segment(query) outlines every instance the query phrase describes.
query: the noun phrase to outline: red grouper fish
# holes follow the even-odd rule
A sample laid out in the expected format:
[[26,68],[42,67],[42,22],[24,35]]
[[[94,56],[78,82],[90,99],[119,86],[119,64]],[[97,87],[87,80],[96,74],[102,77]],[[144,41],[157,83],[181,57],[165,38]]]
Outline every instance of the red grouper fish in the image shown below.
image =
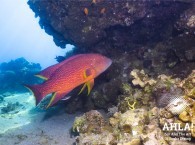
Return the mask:
[[47,108],[54,105],[57,102],[63,98],[71,91],[78,86],[82,84],[84,84],[79,94],[87,87],[88,93],[89,94],[94,84],[94,79],[107,69],[112,63],[112,60],[106,57],[99,54],[80,54],[74,56],[55,65],[49,67],[44,70],[38,74],[36,76],[40,77],[46,80],[44,83],[36,85],[31,86],[29,85],[24,85],[32,92],[36,99],[36,105],[38,105],[43,98],[47,95],[53,93],[50,101],[48,105],[47,104]]

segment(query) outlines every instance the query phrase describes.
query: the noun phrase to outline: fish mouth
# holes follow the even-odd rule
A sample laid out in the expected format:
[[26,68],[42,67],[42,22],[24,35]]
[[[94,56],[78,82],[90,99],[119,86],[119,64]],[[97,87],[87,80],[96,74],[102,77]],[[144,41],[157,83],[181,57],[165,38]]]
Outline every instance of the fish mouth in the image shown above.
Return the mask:
[[109,57],[108,60],[108,68],[112,63],[112,61]]
[[112,60],[108,58],[107,59],[107,64],[103,71],[105,71],[109,68],[112,63]]

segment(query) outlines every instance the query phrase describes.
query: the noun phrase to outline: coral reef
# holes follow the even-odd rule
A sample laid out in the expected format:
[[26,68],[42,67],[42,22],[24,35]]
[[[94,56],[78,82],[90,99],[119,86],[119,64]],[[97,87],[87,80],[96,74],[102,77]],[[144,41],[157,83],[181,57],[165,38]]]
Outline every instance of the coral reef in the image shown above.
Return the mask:
[[23,91],[23,93],[26,89],[22,86],[22,84],[29,83],[36,83],[41,80],[39,80],[35,77],[33,76],[41,70],[41,68],[40,64],[36,63],[31,63],[26,60],[23,58],[19,58],[15,60],[12,60],[9,62],[0,64],[0,93],[11,92],[18,91],[16,92]]
[[[79,133],[76,143],[80,145],[85,144],[90,144],[94,145],[103,144],[115,144],[120,145],[124,144],[133,145],[138,145],[145,144],[143,145],[156,144],[162,144],[166,145],[170,144],[173,145],[173,141],[176,136],[172,135],[167,135],[167,131],[163,129],[166,123],[179,123],[184,129],[185,123],[194,124],[194,112],[195,101],[194,94],[194,85],[195,71],[193,70],[191,74],[185,79],[173,78],[170,76],[160,75],[155,78],[150,77],[142,70],[138,70],[136,69],[131,71],[130,76],[133,84],[124,84],[120,91],[124,94],[119,96],[118,105],[110,108],[107,115],[101,115],[101,113],[94,110],[86,113],[82,116],[75,119],[72,131]],[[190,133],[190,142],[195,138],[194,134],[194,127],[189,130],[183,131],[186,133]],[[178,105],[174,105],[178,100],[183,102]],[[186,137],[184,134],[182,137]],[[178,139],[179,143],[181,141]]]
[[73,132],[84,133],[88,134],[93,133],[97,134],[102,133],[102,130],[108,129],[107,124],[102,115],[102,114],[95,110],[92,110],[86,113],[82,116],[81,117],[77,117],[74,123],[73,128]]

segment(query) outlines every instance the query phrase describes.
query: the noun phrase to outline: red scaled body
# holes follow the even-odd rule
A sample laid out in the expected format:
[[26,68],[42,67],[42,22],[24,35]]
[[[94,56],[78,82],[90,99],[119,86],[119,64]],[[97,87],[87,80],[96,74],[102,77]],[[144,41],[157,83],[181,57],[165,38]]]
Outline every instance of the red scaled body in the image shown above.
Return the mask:
[[31,86],[26,85],[26,87],[30,89],[34,94],[36,98],[36,104],[37,104],[48,94],[53,93],[52,99],[47,107],[51,106],[61,99],[72,90],[76,87],[82,84],[84,84],[83,88],[81,90],[82,92],[85,87],[89,88],[88,89],[88,93],[90,92],[92,88],[94,83],[94,79],[100,74],[103,72],[111,65],[112,61],[108,58],[99,54],[81,54],[72,57],[60,63],[50,67],[42,71],[38,76],[40,76],[46,79],[46,80],[43,84]]

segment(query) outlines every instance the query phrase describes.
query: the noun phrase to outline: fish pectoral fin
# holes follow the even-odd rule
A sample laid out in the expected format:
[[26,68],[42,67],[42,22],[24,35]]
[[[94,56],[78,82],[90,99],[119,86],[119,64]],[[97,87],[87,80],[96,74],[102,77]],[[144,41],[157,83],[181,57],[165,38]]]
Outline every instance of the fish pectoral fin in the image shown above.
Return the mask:
[[82,93],[85,88],[87,87],[88,92],[88,96],[90,94],[91,90],[92,89],[94,85],[94,81],[93,77],[95,76],[95,69],[94,68],[90,68],[85,70],[83,75],[85,82],[83,86],[78,94],[78,95]]
[[67,91],[69,92],[57,92],[53,93],[50,101],[46,108],[46,109],[52,106],[60,100],[71,91]]
[[87,88],[88,93],[87,94],[89,95],[94,85],[94,79],[90,79],[92,80],[88,81],[85,83],[84,84],[79,93],[77,94],[80,95],[83,91],[87,86]]
[[78,94],[79,95],[82,93],[86,86],[86,83],[85,83]]
[[94,85],[94,79],[91,80],[86,83],[87,85],[88,95],[89,95]]

